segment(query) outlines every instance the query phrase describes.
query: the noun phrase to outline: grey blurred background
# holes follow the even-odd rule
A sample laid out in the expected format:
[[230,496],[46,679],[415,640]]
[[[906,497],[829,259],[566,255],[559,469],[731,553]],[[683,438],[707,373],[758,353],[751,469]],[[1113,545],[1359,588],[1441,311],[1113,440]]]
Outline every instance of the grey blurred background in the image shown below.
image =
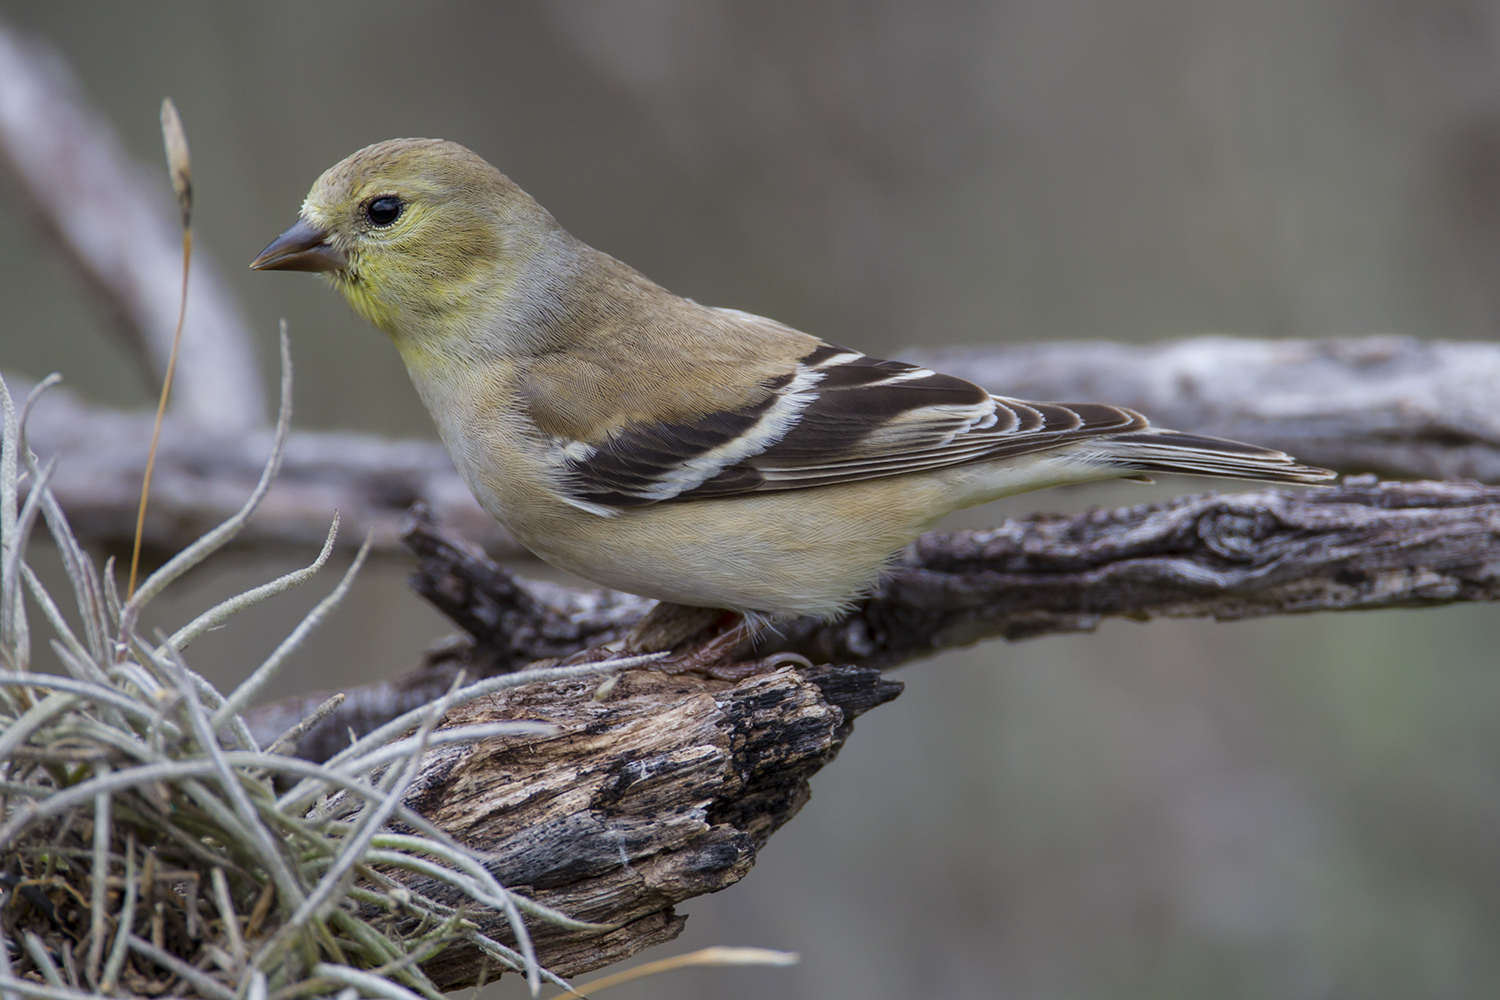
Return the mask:
[[[158,101],[175,98],[193,144],[199,245],[227,271],[257,327],[269,376],[277,318],[290,320],[297,363],[297,425],[433,435],[393,350],[310,276],[248,273],[243,264],[292,220],[306,188],[324,168],[366,143],[403,134],[464,142],[509,173],[576,233],[685,296],[758,312],[877,354],[922,346],[1064,338],[1155,339],[1208,332],[1322,337],[1392,331],[1427,337],[1493,339],[1500,330],[1500,1],[1210,0],[819,3],[668,0],[558,3],[126,3],[0,0],[0,16],[58,49],[139,160],[159,165]],[[647,958],[720,942],[799,950],[796,969],[680,972],[606,994],[621,997],[1100,997],[1453,998],[1500,995],[1500,622],[1490,606],[1238,623],[1109,624],[1094,635],[984,646],[901,669],[906,694],[862,720],[841,758],[814,780],[814,797],[739,886],[689,903],[686,935]],[[20,210],[0,212],[0,369],[37,376],[60,369],[74,390],[94,402],[146,406],[148,395],[96,307]],[[402,589],[406,566],[393,558],[373,567],[276,692],[361,682],[407,669],[445,624]],[[271,649],[332,580],[278,601],[194,647],[194,663],[230,683]],[[234,555],[197,575],[158,616],[171,623],[312,553]],[[1138,502],[1203,486],[1054,491],[970,513],[975,524],[1027,509]]]

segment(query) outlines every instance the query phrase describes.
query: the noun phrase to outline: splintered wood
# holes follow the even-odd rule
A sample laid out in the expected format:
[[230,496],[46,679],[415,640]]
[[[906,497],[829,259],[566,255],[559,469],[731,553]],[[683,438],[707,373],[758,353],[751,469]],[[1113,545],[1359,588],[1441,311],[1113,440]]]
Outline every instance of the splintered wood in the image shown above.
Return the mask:
[[[621,674],[600,701],[601,677],[519,687],[451,713],[445,725],[524,719],[544,720],[560,728],[555,736],[499,739],[435,749],[428,754],[406,802],[465,844],[492,855],[491,869],[506,886],[582,920],[620,924],[606,934],[566,931],[533,922],[539,957],[551,970],[568,976],[595,969],[677,936],[685,922],[673,904],[730,885],[747,873],[765,840],[809,799],[808,779],[836,756],[859,713],[894,698],[903,686],[861,667],[779,668],[736,684],[639,670]],[[441,988],[454,989],[471,983],[479,963],[475,948],[451,948],[423,967]],[[512,944],[503,913],[473,912],[482,932]],[[409,887],[458,906],[434,883],[404,875]]]

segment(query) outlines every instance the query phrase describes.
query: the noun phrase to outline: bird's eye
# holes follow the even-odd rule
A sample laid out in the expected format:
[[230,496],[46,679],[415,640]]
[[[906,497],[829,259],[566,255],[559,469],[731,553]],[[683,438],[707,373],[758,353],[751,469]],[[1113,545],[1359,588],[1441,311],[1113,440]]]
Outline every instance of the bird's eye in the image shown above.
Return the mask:
[[383,196],[374,199],[366,206],[365,213],[371,223],[376,226],[382,227],[391,225],[398,219],[404,206],[400,198],[393,196]]

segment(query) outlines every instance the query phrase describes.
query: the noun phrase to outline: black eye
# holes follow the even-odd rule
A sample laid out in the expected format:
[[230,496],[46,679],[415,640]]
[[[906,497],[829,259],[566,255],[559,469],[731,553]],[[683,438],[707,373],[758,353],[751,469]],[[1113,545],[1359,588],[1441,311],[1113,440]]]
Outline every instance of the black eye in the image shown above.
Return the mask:
[[365,212],[372,225],[383,227],[394,223],[399,217],[404,206],[400,198],[393,196],[382,196],[371,201],[367,206]]

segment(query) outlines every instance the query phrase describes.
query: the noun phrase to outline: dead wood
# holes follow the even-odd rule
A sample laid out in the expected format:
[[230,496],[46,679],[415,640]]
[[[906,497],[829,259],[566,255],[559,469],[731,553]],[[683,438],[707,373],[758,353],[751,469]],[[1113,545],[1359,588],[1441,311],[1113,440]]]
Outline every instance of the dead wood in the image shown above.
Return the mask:
[[[748,870],[760,845],[807,800],[807,779],[838,752],[857,715],[900,692],[876,670],[978,640],[1093,629],[1106,617],[1240,617],[1494,600],[1500,593],[1500,489],[1465,483],[1354,483],[1329,491],[1186,497],[1165,505],[1011,520],[992,530],[927,535],[902,556],[888,580],[844,622],[791,622],[774,645],[838,666],[777,670],[736,684],[632,671],[606,691],[596,679],[530,686],[452,714],[449,724],[508,718],[543,718],[559,726],[556,736],[442,748],[429,754],[407,801],[469,844],[489,852],[501,880],[577,917],[622,925],[606,935],[540,931],[542,960],[568,975],[608,964],[678,933],[676,902],[730,885]],[[1392,336],[1340,341],[1260,341],[1213,337],[1152,346],[1069,343],[930,353],[920,359],[1009,395],[1042,399],[1098,399],[1137,407],[1159,424],[1273,445],[1342,472],[1500,482],[1500,344],[1427,343]],[[180,243],[170,207],[77,94],[60,59],[0,28],[0,172],[116,317],[149,377],[160,371],[176,311]],[[347,738],[441,693],[460,665],[472,673],[500,672],[618,638],[647,610],[648,601],[603,591],[572,591],[521,581],[466,544],[418,521],[408,535],[422,562],[416,587],[470,633],[403,678],[357,690],[299,749],[321,758]],[[250,341],[227,289],[199,257],[173,413],[163,437],[147,543],[177,549],[240,506],[269,449]],[[315,543],[335,507],[345,513],[346,545],[373,529],[382,548],[396,547],[398,512],[418,500],[496,553],[516,549],[477,508],[437,443],[303,432],[293,437],[280,480],[244,538],[249,542]],[[61,455],[53,486],[81,536],[109,544],[129,540],[150,417],[91,408],[53,393],[31,420],[31,444],[44,458]],[[451,949],[426,966],[446,989],[473,983],[480,966],[474,950]],[[257,729],[278,734],[321,698],[315,695],[258,709]],[[505,938],[503,917],[475,914],[484,932]]]
[[[642,671],[627,672],[602,699],[599,677],[520,688],[450,715],[449,724],[540,718],[560,727],[557,736],[491,741],[429,753],[407,802],[464,843],[494,855],[490,867],[504,884],[581,919],[622,925],[610,933],[567,932],[535,923],[539,956],[552,970],[568,975],[590,971],[677,936],[684,921],[672,907],[687,898],[727,887],[751,869],[758,848],[809,799],[808,778],[837,754],[859,714],[898,695],[902,686],[871,669],[822,667],[801,671],[785,668],[735,684]],[[473,984],[480,964],[476,948],[446,950],[423,968],[443,990]],[[485,935],[511,941],[503,913],[471,913]],[[460,904],[437,883],[408,879],[411,888]]]
[[[559,725],[557,736],[441,749],[431,754],[408,802],[466,843],[495,854],[492,868],[502,882],[583,919],[624,925],[606,935],[541,930],[543,959],[567,974],[598,968],[677,935],[676,902],[732,884],[748,870],[759,847],[807,799],[807,778],[836,755],[855,716],[900,692],[875,670],[990,637],[1018,638],[1095,628],[1104,618],[1207,617],[1235,619],[1275,614],[1422,606],[1500,598],[1500,488],[1468,483],[1379,483],[1368,477],[1331,489],[1185,497],[1167,504],[1013,519],[992,530],[928,534],[908,549],[883,586],[843,622],[796,621],[774,645],[841,667],[785,668],[735,684],[634,670],[613,685],[593,679],[529,686],[467,709],[448,723],[540,718]],[[404,678],[354,692],[352,712],[338,712],[303,743],[301,754],[320,758],[343,744],[347,726],[360,728],[440,694],[460,664],[475,672],[505,671],[622,636],[650,602],[605,591],[577,591],[522,581],[418,512],[407,527],[407,541],[421,558],[413,586],[471,633]],[[478,952],[461,949],[441,955],[425,968],[445,989],[468,985],[478,975]],[[321,698],[314,695],[257,710],[256,729],[277,731]],[[503,917],[480,914],[485,933],[504,937]]]
[[[831,624],[810,619],[789,623],[766,649],[792,649],[815,661],[885,668],[992,637],[1018,639],[1051,633],[1093,630],[1105,618],[1207,617],[1226,620],[1281,614],[1423,606],[1500,599],[1500,488],[1468,483],[1380,483],[1365,478],[1335,488],[1184,497],[1167,504],[1013,519],[989,530],[926,534],[900,557],[888,579],[846,619]],[[473,637],[436,650],[422,667],[390,682],[353,690],[348,704],[307,737],[298,752],[317,759],[343,745],[349,726],[359,731],[440,695],[460,665],[474,675],[507,671],[622,637],[651,605],[640,598],[603,590],[578,591],[521,580],[460,539],[417,516],[407,528],[407,541],[421,558],[411,585]],[[325,697],[312,694],[256,709],[256,727],[268,733],[282,731]]]
[[926,534],[906,552],[885,584],[848,620],[832,624],[798,622],[786,631],[785,644],[813,658],[887,667],[993,637],[1015,640],[1052,633],[1091,631],[1104,620],[1202,617],[1225,621],[1273,615],[1415,607],[1500,599],[1500,488],[1461,482],[1382,483],[1363,476],[1337,488],[1191,496],[1161,504],[1067,515],[1039,514],[1006,522],[993,529]]

